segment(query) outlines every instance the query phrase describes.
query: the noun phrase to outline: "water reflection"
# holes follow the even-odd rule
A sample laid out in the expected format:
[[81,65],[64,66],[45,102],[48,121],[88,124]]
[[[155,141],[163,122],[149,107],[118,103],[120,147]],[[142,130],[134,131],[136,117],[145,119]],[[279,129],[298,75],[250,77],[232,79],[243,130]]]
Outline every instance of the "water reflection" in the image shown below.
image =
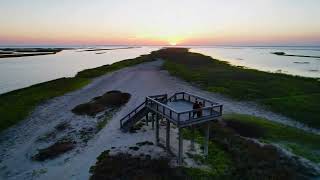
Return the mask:
[[309,77],[313,77],[320,78],[320,61],[318,58],[296,57],[280,56],[270,53],[273,52],[284,52],[287,54],[295,54],[311,56],[320,56],[320,47],[312,47],[308,48],[304,47],[192,47],[191,51],[207,55],[217,59],[227,61],[233,65],[239,66],[243,66],[264,71],[273,72],[278,72],[301,76]]
[[142,48],[124,49],[112,50],[106,51],[102,54],[96,54],[96,52],[79,52],[79,50],[65,50],[57,54],[53,55],[36,56],[13,58],[4,58],[0,59],[0,94],[6,92],[25,87],[35,84],[63,77],[73,77],[78,72],[85,69],[93,68],[107,64],[111,64],[118,61],[131,58],[134,58],[141,55],[150,53],[151,51],[159,49],[156,47],[140,47]]

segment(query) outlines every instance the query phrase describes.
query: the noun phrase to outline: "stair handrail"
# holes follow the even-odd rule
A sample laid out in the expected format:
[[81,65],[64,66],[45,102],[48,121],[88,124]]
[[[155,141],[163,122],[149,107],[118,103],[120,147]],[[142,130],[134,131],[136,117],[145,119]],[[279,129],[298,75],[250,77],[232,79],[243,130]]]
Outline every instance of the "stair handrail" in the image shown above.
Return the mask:
[[126,118],[127,119],[128,116],[130,119],[131,115],[131,114],[135,113],[133,114],[136,114],[138,109],[144,105],[145,105],[146,101],[145,101],[142,103],[129,113],[120,120],[120,125],[121,129],[123,126],[123,122]]

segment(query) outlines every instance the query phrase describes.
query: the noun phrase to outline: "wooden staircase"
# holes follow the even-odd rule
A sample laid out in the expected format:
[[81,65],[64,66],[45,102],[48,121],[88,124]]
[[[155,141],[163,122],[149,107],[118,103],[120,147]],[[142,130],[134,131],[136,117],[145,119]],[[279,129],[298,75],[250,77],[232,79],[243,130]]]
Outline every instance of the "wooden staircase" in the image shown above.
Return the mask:
[[[150,111],[151,111],[146,105],[146,99],[144,102],[137,107],[124,117],[120,120],[120,127],[123,132],[128,132],[130,129],[132,127],[140,120],[147,116]],[[155,99],[160,102],[164,102],[164,104],[167,100],[168,99],[166,94],[162,95],[152,96],[148,96],[151,97]]]
[[144,102],[136,108],[123,118],[120,121],[121,129],[123,132],[127,132],[129,131],[131,127],[133,127],[135,123],[136,123],[140,120],[147,115],[150,110],[146,107],[145,106],[145,102]]

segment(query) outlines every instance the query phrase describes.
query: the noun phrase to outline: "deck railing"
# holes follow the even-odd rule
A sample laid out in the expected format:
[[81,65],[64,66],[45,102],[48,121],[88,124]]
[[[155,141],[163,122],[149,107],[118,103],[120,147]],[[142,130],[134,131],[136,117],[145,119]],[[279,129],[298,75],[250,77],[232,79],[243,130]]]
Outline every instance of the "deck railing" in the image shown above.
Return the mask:
[[[189,93],[183,92],[179,92],[181,93],[176,93],[167,100],[167,101],[172,102],[182,100],[187,101],[191,103],[193,103],[197,101],[203,103],[204,107],[196,110],[191,110],[182,112],[178,112],[173,109],[173,108],[169,106],[164,103],[158,101],[151,96],[146,97],[146,106],[152,110],[168,119],[179,126],[182,126],[202,121],[206,121],[211,120],[222,115],[222,110],[223,106],[219,104],[199,96],[193,95]],[[197,114],[198,110],[202,112],[202,116],[198,118]]]
[[192,103],[195,103],[196,101],[201,102],[202,102],[202,103],[204,107],[209,106],[219,105],[219,103],[214,102],[207,99],[206,98],[191,94],[192,93],[182,92],[178,92],[180,93],[176,93],[168,99],[168,101],[172,101],[183,100],[188,101]]
[[[168,98],[167,94],[158,95],[152,96],[147,96],[144,102],[137,107],[127,115],[120,120],[120,125],[122,129],[124,123],[145,107],[149,108],[149,110],[154,112],[162,116],[178,126],[179,127],[188,126],[186,125],[195,124],[201,122],[209,121],[221,116],[222,116],[222,112],[223,106],[217,103],[211,101],[205,98],[188,93],[184,92],[176,93],[172,96]],[[197,101],[203,103],[204,107],[199,109],[180,112],[178,112],[173,108],[167,105],[168,102],[180,101],[181,100],[187,101],[193,103]],[[200,111],[202,112],[200,118],[196,113]]]

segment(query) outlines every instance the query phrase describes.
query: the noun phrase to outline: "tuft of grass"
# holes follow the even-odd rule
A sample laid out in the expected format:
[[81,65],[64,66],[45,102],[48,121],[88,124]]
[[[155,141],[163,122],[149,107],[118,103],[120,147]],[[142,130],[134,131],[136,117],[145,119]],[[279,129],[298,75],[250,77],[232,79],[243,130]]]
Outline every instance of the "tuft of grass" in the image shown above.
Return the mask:
[[[253,116],[238,114],[225,115],[224,120],[228,123],[235,122],[244,124],[241,128],[247,125],[251,128],[255,128],[259,129],[264,132],[257,138],[265,142],[269,142],[278,144],[284,147],[293,153],[297,155],[301,156],[314,162],[319,163],[320,161],[320,144],[318,143],[320,140],[320,135],[308,132],[297,128],[291,127],[278,123],[269,121],[269,120]],[[235,131],[240,132],[236,129],[235,127]]]
[[319,119],[320,113],[320,102],[320,82],[313,78],[307,78],[282,74],[264,72],[256,70],[233,66],[225,62],[217,60],[201,54],[188,52],[186,48],[174,48],[170,49],[163,49],[153,53],[154,55],[165,60],[164,69],[168,70],[170,74],[177,76],[189,82],[196,83],[202,88],[209,91],[223,94],[239,100],[246,100],[255,101],[270,108],[271,110],[282,114],[315,128],[320,128],[320,123]]
[[115,112],[116,112],[120,109],[119,108],[115,108],[113,109],[109,111],[108,110],[106,117],[105,116],[102,120],[98,121],[97,126],[98,131],[102,130],[112,118]]
[[91,69],[84,70],[78,73],[75,77],[71,78],[62,78],[55,80],[42,83],[25,88],[6,93],[0,95],[0,112],[1,116],[0,123],[0,132],[9,127],[19,122],[27,117],[29,113],[33,111],[36,106],[50,99],[54,98],[81,88],[89,84],[95,77],[101,76],[110,72],[118,70],[122,68],[154,60],[151,55],[145,55],[136,58],[120,61],[110,65],[107,65]]

